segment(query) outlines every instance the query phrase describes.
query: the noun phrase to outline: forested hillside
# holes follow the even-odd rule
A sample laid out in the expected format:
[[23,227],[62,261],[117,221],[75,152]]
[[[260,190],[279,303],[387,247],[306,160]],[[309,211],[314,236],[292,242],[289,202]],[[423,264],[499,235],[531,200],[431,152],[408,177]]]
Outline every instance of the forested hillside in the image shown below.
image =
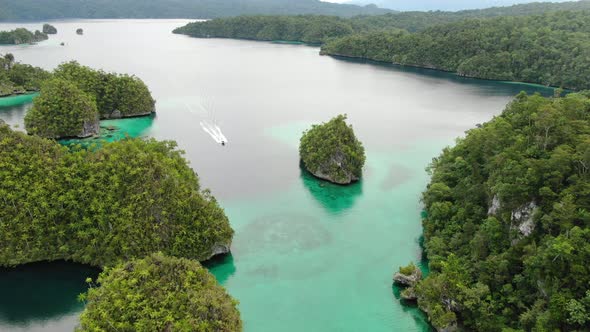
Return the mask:
[[545,98],[538,95],[530,96],[521,92],[502,114],[479,128],[472,130],[452,148],[447,149],[431,164],[432,180],[423,196],[427,217],[423,220],[426,251],[430,260],[431,274],[416,287],[420,307],[426,311],[437,328],[452,326],[458,323],[470,330],[487,331],[587,331],[590,327],[590,136],[590,93],[571,94],[564,98]]
[[590,11],[546,13],[540,16],[504,17],[484,20],[474,19],[438,26],[414,34],[401,31],[376,32],[352,35],[330,41],[322,47],[322,54],[347,56],[406,65],[456,72],[462,76],[490,79],[528,82],[573,89],[590,89],[590,37]]
[[50,1],[42,0],[0,0],[0,20],[35,20],[73,18],[192,18],[197,19],[223,17],[252,14],[292,15],[303,14],[317,14],[341,16],[368,15],[383,14],[392,11],[371,6],[360,6],[331,3],[318,0],[175,0],[158,0],[148,1],[126,0],[54,0]]

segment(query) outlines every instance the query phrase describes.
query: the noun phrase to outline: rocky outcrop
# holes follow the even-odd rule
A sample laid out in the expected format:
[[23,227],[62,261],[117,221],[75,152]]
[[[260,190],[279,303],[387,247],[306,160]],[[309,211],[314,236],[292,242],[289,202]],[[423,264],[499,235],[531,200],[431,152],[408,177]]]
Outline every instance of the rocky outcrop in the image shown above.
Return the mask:
[[103,114],[102,117],[104,119],[116,119],[127,118],[136,117],[149,116],[155,114],[155,110],[156,109],[145,112],[129,114],[124,115],[121,111],[117,110],[112,111],[110,114]]
[[84,121],[84,123],[82,131],[80,134],[76,135],[76,137],[81,138],[85,138],[98,135],[100,131],[100,123],[97,116],[96,120],[90,121]]
[[42,32],[46,34],[57,34],[57,29],[53,26],[49,24],[44,24],[43,27]]
[[518,231],[521,236],[527,237],[532,234],[535,228],[535,224],[533,218],[534,214],[538,208],[538,207],[534,201],[528,203],[512,211],[511,218],[512,224],[511,229]]
[[78,28],[76,31],[77,34],[79,35],[83,35],[84,32],[82,28]]
[[409,275],[404,274],[400,272],[395,273],[393,277],[394,282],[400,286],[411,287],[415,286],[422,278],[422,273],[420,269],[415,267],[414,272],[413,272]]
[[488,216],[496,215],[500,210],[501,208],[501,203],[499,197],[496,195],[494,195],[494,196],[488,210]]
[[[333,183],[344,185],[350,184],[359,180],[358,176],[355,176],[351,170],[346,169],[344,161],[344,155],[342,152],[338,151],[330,158],[328,162],[324,164],[315,170],[309,170],[315,177],[332,182]],[[330,175],[335,173],[328,171],[335,168],[339,169],[337,177]]]
[[211,255],[209,258],[209,259],[214,257],[215,256],[219,255],[226,254],[230,253],[230,245],[228,244],[216,244],[212,249]]

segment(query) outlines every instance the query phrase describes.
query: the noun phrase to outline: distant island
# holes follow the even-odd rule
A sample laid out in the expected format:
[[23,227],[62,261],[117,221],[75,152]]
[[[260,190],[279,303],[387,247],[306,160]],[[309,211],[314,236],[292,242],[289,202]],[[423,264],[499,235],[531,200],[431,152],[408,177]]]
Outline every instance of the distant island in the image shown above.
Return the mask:
[[306,169],[312,174],[317,177],[334,183],[346,185],[359,180],[362,174],[362,170],[365,160],[365,152],[361,142],[357,139],[351,126],[346,124],[346,115],[339,115],[328,122],[320,125],[315,125],[309,130],[304,133],[301,139],[299,151],[302,163]]
[[42,29],[43,33],[48,34],[57,34],[58,31],[57,30],[53,25],[49,24],[44,24]]
[[28,44],[40,42],[48,39],[48,35],[44,33],[37,30],[33,32],[23,28],[18,28],[11,31],[0,31],[0,44],[9,45],[13,45]]
[[82,28],[78,28],[76,31],[76,34],[81,35],[85,34],[84,33],[84,30]]

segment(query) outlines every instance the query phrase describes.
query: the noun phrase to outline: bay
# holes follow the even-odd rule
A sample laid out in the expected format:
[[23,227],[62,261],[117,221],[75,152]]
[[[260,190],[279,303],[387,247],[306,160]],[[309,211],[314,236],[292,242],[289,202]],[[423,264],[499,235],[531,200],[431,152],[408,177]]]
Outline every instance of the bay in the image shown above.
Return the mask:
[[[17,60],[51,70],[64,61],[74,60],[91,67],[137,75],[147,83],[157,101],[156,117],[102,122],[103,127],[118,129],[108,139],[119,139],[125,135],[176,140],[206,188],[210,188],[225,209],[236,232],[231,255],[208,263],[210,270],[239,302],[246,331],[430,331],[426,319],[418,310],[400,305],[390,279],[399,266],[421,261],[420,194],[429,179],[425,169],[430,161],[465,131],[498,115],[513,96],[522,90],[552,94],[551,90],[536,86],[461,78],[451,74],[318,56],[319,48],[311,46],[219,39],[195,39],[170,33],[176,27],[185,24],[187,20],[73,20],[51,22],[60,32],[38,45],[0,46],[0,53],[12,52]],[[346,112],[368,154],[363,181],[346,188],[327,184],[307,175],[299,166],[298,142],[302,132],[312,124]],[[14,306],[16,313],[9,310],[16,299],[2,296],[0,300],[0,330],[62,331],[73,328],[82,305]],[[72,271],[73,280],[59,284],[23,277],[35,272],[0,269],[0,294],[4,294],[15,274],[23,274],[19,284],[36,288],[46,303],[75,300],[74,290],[83,292],[78,280],[89,274],[85,267],[52,263],[44,267],[55,272]],[[22,131],[24,114],[31,104],[0,107],[0,118]],[[38,30],[43,23],[0,23],[0,31],[22,26]],[[218,129],[227,139],[226,147],[219,144]],[[84,36],[76,35],[76,28],[84,28]],[[30,301],[42,301],[25,292]]]

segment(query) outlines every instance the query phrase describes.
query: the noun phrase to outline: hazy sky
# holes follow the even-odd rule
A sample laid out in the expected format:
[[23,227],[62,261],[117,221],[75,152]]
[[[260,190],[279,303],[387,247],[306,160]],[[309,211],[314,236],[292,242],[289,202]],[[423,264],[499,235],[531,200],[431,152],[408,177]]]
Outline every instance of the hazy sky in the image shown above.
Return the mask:
[[[409,0],[411,1],[405,0],[322,0],[331,2],[344,3],[366,4],[373,3],[385,8],[389,8],[399,10],[456,10],[482,8],[497,6],[507,6],[519,3],[527,3],[544,0]],[[553,2],[563,2],[568,0],[547,0]]]

